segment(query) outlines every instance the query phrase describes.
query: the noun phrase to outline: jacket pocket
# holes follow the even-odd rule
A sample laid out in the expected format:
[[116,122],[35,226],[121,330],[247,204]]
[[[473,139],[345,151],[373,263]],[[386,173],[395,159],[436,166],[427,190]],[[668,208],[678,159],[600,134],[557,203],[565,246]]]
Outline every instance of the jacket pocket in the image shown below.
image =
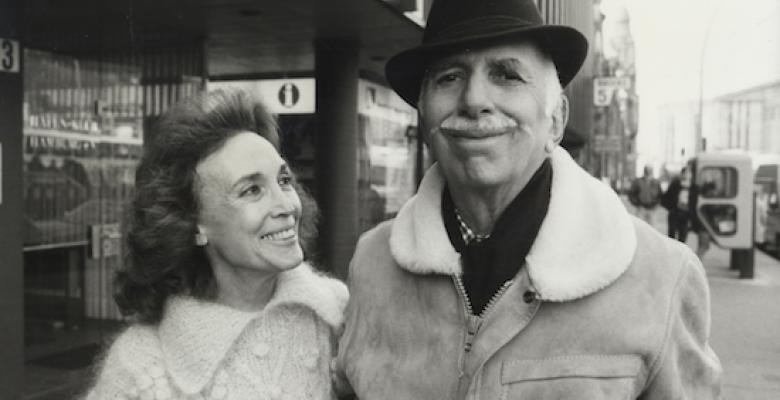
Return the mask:
[[539,359],[504,361],[501,373],[502,399],[541,398],[570,399],[634,399],[637,386],[637,379],[642,367],[641,357],[634,355],[576,355]]

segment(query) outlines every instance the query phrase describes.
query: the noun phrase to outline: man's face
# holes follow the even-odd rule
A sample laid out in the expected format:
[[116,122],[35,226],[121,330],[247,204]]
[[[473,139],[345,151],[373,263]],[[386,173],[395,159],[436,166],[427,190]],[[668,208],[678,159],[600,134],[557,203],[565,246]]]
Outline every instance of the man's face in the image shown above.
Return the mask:
[[[516,42],[461,52],[441,59],[431,65],[424,80],[418,105],[426,141],[442,169],[448,183],[481,189],[492,187],[504,187],[514,192],[521,190],[546,157],[545,143],[552,140],[557,144],[562,136],[567,116],[567,103],[560,91],[553,64],[530,42]],[[557,84],[550,88],[551,79]]]

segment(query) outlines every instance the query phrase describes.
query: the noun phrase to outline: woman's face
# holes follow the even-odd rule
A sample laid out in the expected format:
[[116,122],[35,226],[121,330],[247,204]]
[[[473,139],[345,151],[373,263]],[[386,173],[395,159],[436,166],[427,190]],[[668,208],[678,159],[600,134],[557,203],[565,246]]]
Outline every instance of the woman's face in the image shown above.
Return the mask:
[[293,176],[287,165],[270,142],[253,132],[241,132],[228,139],[221,148],[199,162],[196,168],[196,193],[199,202],[198,223],[199,231],[207,237],[206,251],[213,268],[246,269],[274,273],[293,268],[302,263],[303,255],[298,236],[298,229],[301,212],[301,202],[293,185]]

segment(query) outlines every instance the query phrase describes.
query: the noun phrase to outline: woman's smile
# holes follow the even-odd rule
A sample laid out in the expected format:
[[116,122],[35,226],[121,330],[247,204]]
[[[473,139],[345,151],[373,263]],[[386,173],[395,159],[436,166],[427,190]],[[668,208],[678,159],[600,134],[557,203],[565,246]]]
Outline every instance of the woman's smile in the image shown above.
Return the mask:
[[261,240],[265,240],[277,242],[286,241],[291,241],[291,239],[297,242],[297,233],[294,226],[285,229],[270,233],[259,236]]

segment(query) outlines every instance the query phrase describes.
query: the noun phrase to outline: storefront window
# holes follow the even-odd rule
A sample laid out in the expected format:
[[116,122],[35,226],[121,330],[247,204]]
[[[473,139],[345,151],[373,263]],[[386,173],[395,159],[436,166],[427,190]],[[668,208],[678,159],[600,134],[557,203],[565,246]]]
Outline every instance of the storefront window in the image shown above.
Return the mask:
[[103,342],[122,326],[123,319],[113,299],[113,280],[115,272],[123,265],[123,215],[133,193],[135,169],[142,154],[145,128],[174,101],[200,90],[200,47],[183,47],[177,50],[126,54],[71,55],[30,49],[25,49],[23,122],[24,278],[26,383],[25,393],[37,393],[73,381],[74,374],[88,374]]
[[364,232],[384,220],[394,217],[403,205],[416,191],[416,171],[418,167],[417,156],[418,152],[416,111],[402,100],[390,89],[361,79],[358,86],[359,92],[358,100],[359,104],[358,129],[359,135],[359,179],[358,184],[359,208],[359,231]]

